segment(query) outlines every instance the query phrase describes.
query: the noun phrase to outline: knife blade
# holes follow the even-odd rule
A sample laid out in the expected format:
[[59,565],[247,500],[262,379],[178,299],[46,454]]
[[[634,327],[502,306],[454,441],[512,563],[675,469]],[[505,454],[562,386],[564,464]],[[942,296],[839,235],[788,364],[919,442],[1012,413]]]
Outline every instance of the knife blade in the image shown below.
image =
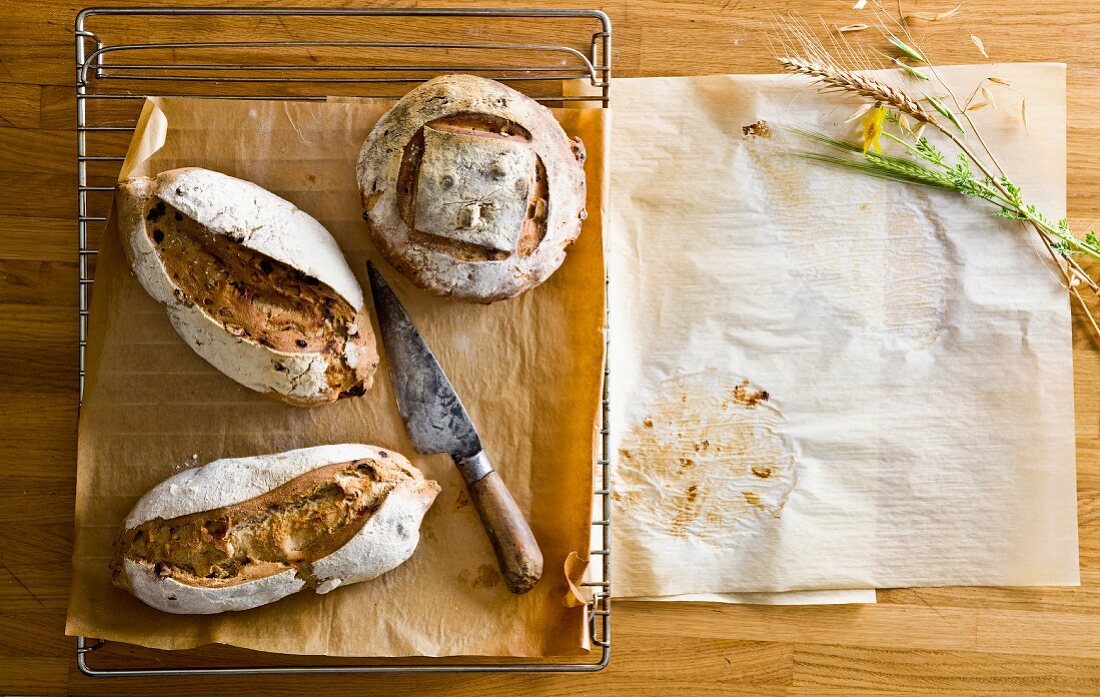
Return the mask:
[[448,453],[461,473],[492,544],[507,587],[516,594],[528,592],[541,577],[543,565],[542,555],[531,529],[503,480],[493,468],[484,450],[476,429],[461,401],[433,353],[376,267],[369,260],[367,264],[374,305],[398,407],[414,448],[421,454]]

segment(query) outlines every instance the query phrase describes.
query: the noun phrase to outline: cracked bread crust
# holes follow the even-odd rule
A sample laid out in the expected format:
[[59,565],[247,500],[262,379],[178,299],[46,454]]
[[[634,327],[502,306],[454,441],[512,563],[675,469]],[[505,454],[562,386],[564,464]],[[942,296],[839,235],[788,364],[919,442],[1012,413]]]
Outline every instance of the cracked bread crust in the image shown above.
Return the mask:
[[124,181],[119,185],[119,225],[126,253],[137,278],[154,298],[166,305],[172,324],[194,351],[231,378],[249,388],[298,406],[310,406],[364,393],[370,387],[379,357],[360,287],[332,237],[321,224],[286,201],[249,182],[200,168],[184,168]]
[[401,455],[372,446],[349,444],[302,449],[274,455],[219,460],[175,475],[146,493],[131,512],[118,539],[112,568],[114,583],[158,610],[183,614],[204,614],[247,609],[271,602],[307,587],[324,594],[339,586],[375,578],[406,561],[418,545],[420,521],[439,491],[438,483],[428,480]]
[[420,287],[436,294],[485,303],[512,297],[545,281],[563,263],[567,248],[579,234],[585,211],[584,149],[578,138],[571,142],[549,110],[523,94],[493,80],[470,75],[445,75],[428,81],[405,95],[380,119],[363,144],[357,163],[357,176],[371,238],[387,261]]

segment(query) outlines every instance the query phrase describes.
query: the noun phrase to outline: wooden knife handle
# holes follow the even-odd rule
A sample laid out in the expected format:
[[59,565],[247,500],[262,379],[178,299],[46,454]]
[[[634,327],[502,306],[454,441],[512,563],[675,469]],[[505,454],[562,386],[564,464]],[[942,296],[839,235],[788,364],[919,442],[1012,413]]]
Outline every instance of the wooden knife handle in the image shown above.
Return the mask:
[[493,470],[468,485],[469,491],[491,541],[507,586],[512,593],[523,594],[531,590],[541,577],[543,570],[543,557],[533,533],[519,508],[499,474]]

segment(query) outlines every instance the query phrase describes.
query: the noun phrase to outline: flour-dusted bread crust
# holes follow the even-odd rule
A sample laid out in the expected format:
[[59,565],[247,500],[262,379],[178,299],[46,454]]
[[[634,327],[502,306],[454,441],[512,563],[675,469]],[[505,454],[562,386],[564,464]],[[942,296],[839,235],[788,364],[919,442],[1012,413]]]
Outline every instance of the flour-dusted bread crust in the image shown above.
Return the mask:
[[178,614],[206,614],[249,609],[275,601],[306,588],[324,594],[340,586],[375,578],[408,560],[418,544],[420,522],[440,490],[437,483],[427,479],[400,454],[359,443],[304,448],[274,455],[223,459],[176,474],[147,492],[128,515],[116,545],[113,582],[155,609]]
[[241,385],[293,404],[309,406],[361,394],[370,387],[378,360],[374,335],[364,306],[362,290],[331,235],[319,222],[283,199],[250,182],[201,168],[183,168],[126,180],[119,185],[119,226],[124,248],[137,278],[152,297],[165,304],[171,321],[178,333],[198,354]]
[[377,459],[379,452],[386,452],[398,459],[400,455],[363,444],[334,444],[298,449],[269,455],[219,459],[202,466],[181,471],[155,486],[139,499],[124,521],[124,528],[131,529],[157,518],[170,519],[226,507],[259,497],[310,471],[329,464],[364,459]]
[[403,97],[380,119],[363,144],[357,164],[357,176],[371,238],[385,258],[420,287],[440,295],[485,302],[512,297],[546,280],[563,263],[567,248],[579,235],[585,212],[584,149],[579,139],[570,141],[550,111],[522,93],[497,82],[472,75],[446,75],[428,81]]
[[228,611],[246,610],[276,601],[301,590],[306,584],[292,569],[250,582],[213,590],[209,588],[181,583],[170,577],[161,577],[156,571],[154,565],[123,559],[125,582],[134,596],[155,609],[174,614],[215,614]]

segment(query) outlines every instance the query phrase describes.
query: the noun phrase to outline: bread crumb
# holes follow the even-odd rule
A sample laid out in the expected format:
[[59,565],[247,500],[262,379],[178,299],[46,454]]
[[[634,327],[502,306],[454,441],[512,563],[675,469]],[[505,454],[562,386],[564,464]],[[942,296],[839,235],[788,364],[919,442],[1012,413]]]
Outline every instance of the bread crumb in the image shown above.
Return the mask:
[[773,133],[771,126],[766,120],[761,120],[742,127],[743,136],[747,138],[753,137],[766,138],[770,138]]

